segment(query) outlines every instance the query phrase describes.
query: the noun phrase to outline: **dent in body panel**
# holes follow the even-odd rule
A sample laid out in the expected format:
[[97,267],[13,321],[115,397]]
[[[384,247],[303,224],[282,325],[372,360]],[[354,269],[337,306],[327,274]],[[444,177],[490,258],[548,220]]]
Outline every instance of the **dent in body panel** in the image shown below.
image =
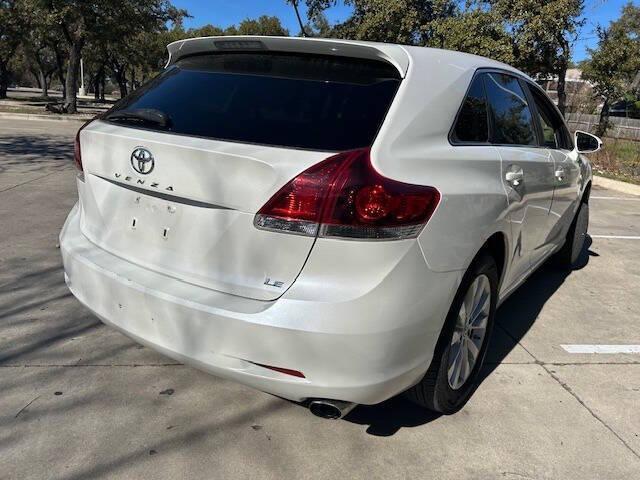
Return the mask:
[[441,272],[466,269],[477,252],[488,238],[496,232],[502,232],[510,238],[507,196],[501,181],[502,167],[496,149],[490,145],[451,147],[447,136],[476,68],[483,65],[472,65],[468,58],[460,65],[450,62],[443,62],[437,50],[413,48],[408,50],[411,60],[407,76],[400,87],[392,106],[372,148],[372,163],[384,176],[408,183],[432,186],[438,189],[441,195],[440,204],[418,238],[419,243],[429,268]]
[[501,181],[501,165],[499,157],[493,147],[485,146],[452,147],[447,144],[429,147],[425,145],[424,154],[400,159],[407,170],[412,172],[413,183],[435,186],[441,193],[440,204],[418,238],[420,245],[429,268],[441,272],[457,270],[465,270],[487,239],[497,232],[503,232],[509,239],[511,234],[508,212],[508,202],[506,193]]

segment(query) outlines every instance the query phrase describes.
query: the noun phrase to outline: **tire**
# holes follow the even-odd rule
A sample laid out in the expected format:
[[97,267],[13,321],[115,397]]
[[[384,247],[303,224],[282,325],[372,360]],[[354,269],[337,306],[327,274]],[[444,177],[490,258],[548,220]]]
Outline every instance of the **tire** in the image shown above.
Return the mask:
[[[465,274],[448,313],[445,323],[436,347],[432,363],[421,381],[406,392],[406,396],[413,402],[424,408],[443,414],[453,414],[462,408],[475,389],[479,371],[482,366],[493,327],[496,308],[498,280],[498,272],[494,258],[483,251],[474,261]],[[455,375],[455,365],[460,353],[465,351],[456,340],[468,334],[466,341],[476,343],[473,338],[478,330],[461,330],[461,310],[471,287],[482,285],[482,291],[491,293],[483,313],[486,317],[486,327],[473,365],[467,378],[463,380]]]
[[572,223],[567,233],[564,245],[553,257],[553,263],[558,267],[565,270],[572,270],[576,268],[581,254],[585,244],[588,229],[589,219],[589,205],[586,203],[581,203]]

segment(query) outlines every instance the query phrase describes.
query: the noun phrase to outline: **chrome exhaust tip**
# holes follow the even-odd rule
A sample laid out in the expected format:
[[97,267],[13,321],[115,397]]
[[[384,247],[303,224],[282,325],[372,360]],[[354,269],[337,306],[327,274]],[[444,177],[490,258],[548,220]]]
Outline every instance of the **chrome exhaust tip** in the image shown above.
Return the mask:
[[309,404],[309,411],[316,416],[327,419],[340,419],[349,413],[358,404],[338,400],[324,399],[314,399]]

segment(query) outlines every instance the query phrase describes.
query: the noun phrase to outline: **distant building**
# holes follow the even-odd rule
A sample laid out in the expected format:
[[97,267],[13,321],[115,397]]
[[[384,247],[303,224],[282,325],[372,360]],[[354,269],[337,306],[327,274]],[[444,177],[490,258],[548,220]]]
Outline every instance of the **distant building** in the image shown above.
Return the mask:
[[[577,68],[571,68],[567,70],[565,89],[567,97],[567,112],[579,111],[585,113],[597,113],[594,111],[601,107],[600,103],[596,98],[591,83],[582,79],[582,70]],[[539,77],[536,82],[543,87],[549,97],[557,104],[558,98],[557,90],[558,76],[548,77],[549,78]]]

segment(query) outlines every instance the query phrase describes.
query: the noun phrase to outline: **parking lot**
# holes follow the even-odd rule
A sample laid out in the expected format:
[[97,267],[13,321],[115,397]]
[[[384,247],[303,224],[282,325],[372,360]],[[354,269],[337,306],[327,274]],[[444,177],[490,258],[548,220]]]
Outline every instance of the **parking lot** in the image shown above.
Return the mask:
[[[483,381],[468,405],[455,416],[441,417],[426,413],[399,397],[377,406],[359,406],[342,421],[318,419],[300,406],[184,366],[139,345],[99,322],[72,297],[64,283],[57,238],[65,218],[76,200],[73,138],[79,122],[0,120],[0,479],[52,479],[124,478],[147,479],[210,478],[303,479],[309,478],[532,479],[640,479],[640,346],[640,309],[640,197],[593,187],[589,247],[581,269],[568,274],[545,267],[535,274],[500,309]],[[627,353],[607,353],[604,345],[627,345]]]

